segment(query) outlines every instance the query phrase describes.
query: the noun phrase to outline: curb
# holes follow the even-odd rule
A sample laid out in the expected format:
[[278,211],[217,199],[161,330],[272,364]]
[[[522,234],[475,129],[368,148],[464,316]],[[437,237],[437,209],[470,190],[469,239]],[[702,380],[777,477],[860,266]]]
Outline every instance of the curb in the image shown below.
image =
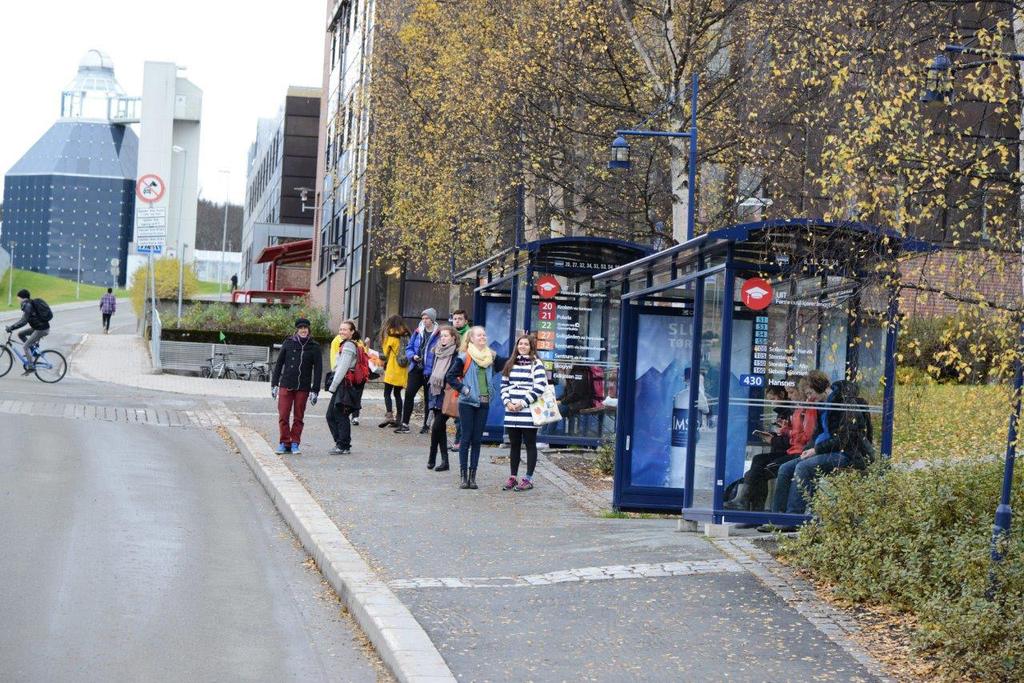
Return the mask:
[[385,663],[398,680],[404,683],[454,683],[456,679],[430,638],[408,609],[376,574],[285,464],[273,454],[269,444],[254,430],[244,427],[222,402],[210,401],[211,408],[231,435],[246,462],[264,487],[274,504],[366,634]]

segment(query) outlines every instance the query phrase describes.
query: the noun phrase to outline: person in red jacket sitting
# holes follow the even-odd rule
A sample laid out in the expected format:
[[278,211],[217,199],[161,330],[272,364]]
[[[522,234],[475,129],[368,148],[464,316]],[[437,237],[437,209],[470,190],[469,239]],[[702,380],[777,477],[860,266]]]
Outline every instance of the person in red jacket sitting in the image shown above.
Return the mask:
[[771,445],[771,450],[754,456],[735,498],[725,503],[725,508],[739,510],[764,509],[768,481],[776,475],[777,467],[788,461],[798,458],[812,438],[816,425],[818,410],[807,404],[822,400],[829,392],[830,380],[822,371],[812,370],[807,376],[797,378],[794,395],[788,398],[789,402],[797,404],[790,417],[780,419],[780,429],[776,432],[759,432],[760,437]]

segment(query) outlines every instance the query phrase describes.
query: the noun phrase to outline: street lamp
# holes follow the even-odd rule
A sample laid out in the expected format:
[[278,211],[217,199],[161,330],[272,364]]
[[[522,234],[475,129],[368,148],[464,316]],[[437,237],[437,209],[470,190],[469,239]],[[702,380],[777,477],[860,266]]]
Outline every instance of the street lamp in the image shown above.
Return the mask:
[[223,221],[221,257],[218,272],[218,301],[222,300],[223,280],[223,275],[226,245],[226,237],[228,217],[229,199],[229,192],[230,170],[226,169],[222,169],[218,172],[225,174],[225,204]]
[[[662,131],[635,129],[620,129],[615,131],[616,137],[612,143],[608,168],[614,170],[627,170],[631,168],[630,151],[627,136],[648,137],[689,138],[689,149],[687,191],[688,199],[686,232],[685,237],[687,241],[694,237],[696,168],[697,158],[697,111],[699,79],[695,74],[692,79],[691,92],[691,109],[690,126],[687,131]],[[676,97],[673,97],[656,111],[651,113],[640,125],[644,124],[673,105]]]
[[17,242],[15,241],[10,241],[9,245],[11,248],[11,262],[9,266],[10,275],[8,279],[9,280],[8,299],[8,307],[12,306],[12,297],[13,281],[15,266],[15,258]]
[[77,273],[76,284],[76,299],[80,299],[81,269],[82,244],[81,240],[78,243]]
[[182,199],[185,192],[184,188],[187,163],[187,150],[179,146],[173,146],[171,151],[183,155],[182,168],[178,193],[178,210],[177,241],[176,255],[179,261],[179,277],[177,290],[178,298],[177,315],[176,326],[180,326],[180,321],[182,313],[183,287],[183,269],[184,259],[182,237]]
[[[1021,391],[1024,384],[1024,365],[1020,356],[1024,351],[1024,317],[1019,324],[1018,356],[1014,364],[1014,380],[1013,407],[1010,414],[1004,465],[1004,473],[1000,499],[995,512],[990,548],[990,559],[995,565],[1003,561],[1003,547],[1010,534],[1012,522],[1011,498],[1021,406]],[[946,45],[942,52],[935,57],[929,67],[925,92],[920,99],[929,103],[946,103],[952,101],[953,79],[956,72],[998,63],[1002,60],[1017,62],[1024,61],[1024,53],[1007,53],[955,45]],[[951,60],[943,53],[979,55],[986,58],[954,67]],[[1018,125],[1024,142],[1024,111]],[[993,597],[994,583],[989,587],[989,598]],[[1024,163],[1019,158],[1019,165],[1024,167]],[[1019,149],[1018,154],[1024,154],[1024,150]]]

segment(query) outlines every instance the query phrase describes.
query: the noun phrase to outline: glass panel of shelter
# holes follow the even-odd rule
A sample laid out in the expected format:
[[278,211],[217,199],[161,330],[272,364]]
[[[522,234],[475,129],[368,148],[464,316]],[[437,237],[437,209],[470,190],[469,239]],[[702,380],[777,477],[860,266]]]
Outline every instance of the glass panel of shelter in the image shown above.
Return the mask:
[[[744,284],[758,274],[743,273],[734,282],[732,342],[724,465],[719,472],[727,509],[758,510],[797,514],[806,513],[805,498],[814,487],[816,477],[838,468],[861,467],[873,456],[880,433],[877,417],[881,414],[885,312],[881,291],[863,287],[853,279],[835,275],[816,275],[770,279],[773,292],[769,306],[753,310],[742,296]],[[721,304],[712,304],[715,288],[705,285],[705,329],[712,330],[720,319]],[[706,481],[696,477],[693,507],[708,507],[711,501]],[[707,338],[702,353],[713,360],[714,348]]]
[[[554,296],[540,296],[535,288],[531,295],[530,329],[536,336],[539,356],[548,368],[549,380],[554,388],[563,420],[541,428],[540,436],[577,438],[595,440],[614,434],[615,398],[608,404],[609,388],[617,384],[618,363],[616,347],[609,342],[614,338],[610,331],[611,317],[617,321],[619,301],[614,300],[614,311],[605,284],[593,289],[591,278],[558,276],[559,292]],[[546,274],[534,273],[534,283]]]

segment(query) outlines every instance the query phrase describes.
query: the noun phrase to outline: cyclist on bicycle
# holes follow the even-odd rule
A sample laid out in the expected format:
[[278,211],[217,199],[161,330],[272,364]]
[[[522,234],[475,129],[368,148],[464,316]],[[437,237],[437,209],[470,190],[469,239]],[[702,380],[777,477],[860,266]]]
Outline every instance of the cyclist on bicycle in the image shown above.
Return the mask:
[[[22,289],[17,292],[23,317],[5,329],[9,333],[27,324],[29,328],[18,333],[18,337],[22,341],[26,364],[24,365],[25,375],[31,374],[34,370],[34,365],[32,348],[38,344],[40,340],[49,334],[50,326],[46,313],[52,317],[49,307],[44,302],[38,307],[32,299],[28,290]],[[45,314],[41,309],[45,307]]]

